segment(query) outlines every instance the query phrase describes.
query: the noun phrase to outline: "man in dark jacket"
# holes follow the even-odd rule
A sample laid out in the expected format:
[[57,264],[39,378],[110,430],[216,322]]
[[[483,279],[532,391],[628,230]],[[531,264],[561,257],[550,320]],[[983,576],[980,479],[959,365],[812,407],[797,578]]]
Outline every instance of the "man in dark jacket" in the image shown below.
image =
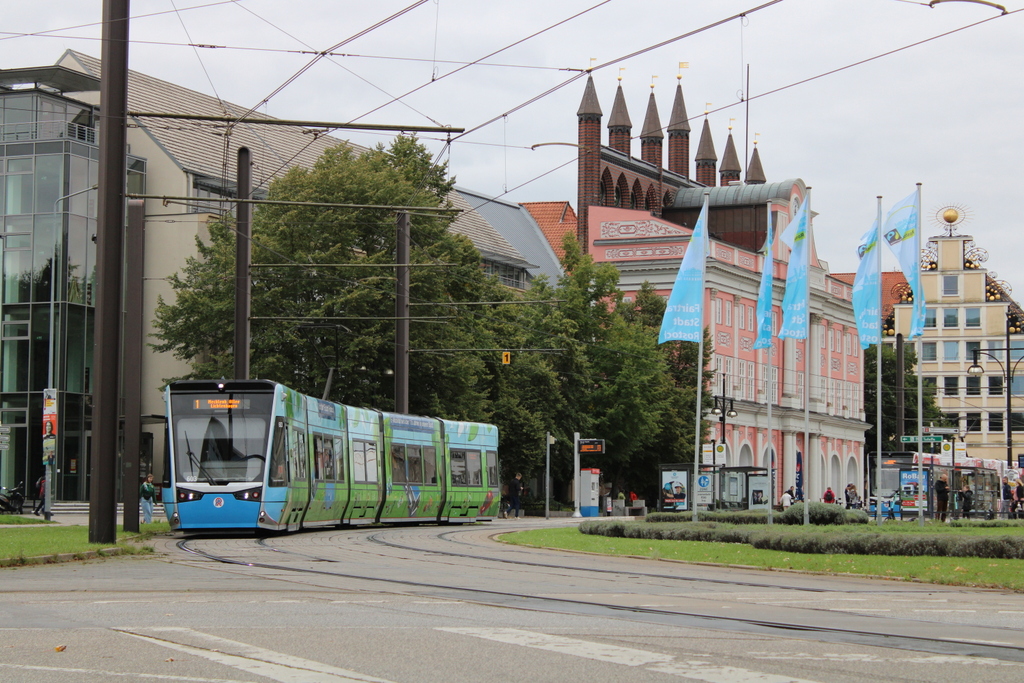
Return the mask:
[[510,504],[509,513],[515,518],[519,518],[520,504],[520,496],[522,492],[522,473],[516,473],[514,479],[509,482],[508,489],[510,500]]
[[936,482],[935,486],[936,504],[936,512],[940,521],[945,522],[948,505],[949,496],[948,475],[943,473]]

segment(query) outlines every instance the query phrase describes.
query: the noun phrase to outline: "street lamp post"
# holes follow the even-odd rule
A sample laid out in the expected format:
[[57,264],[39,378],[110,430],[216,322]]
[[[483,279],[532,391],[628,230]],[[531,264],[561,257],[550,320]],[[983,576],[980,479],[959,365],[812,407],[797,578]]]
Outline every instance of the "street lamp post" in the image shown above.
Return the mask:
[[991,353],[977,349],[973,349],[973,364],[967,369],[968,375],[977,376],[984,374],[984,369],[979,363],[979,354],[987,356],[998,364],[1003,373],[1004,381],[1004,389],[1006,397],[1006,412],[1004,425],[1006,433],[1006,448],[1007,468],[1013,468],[1012,409],[1012,385],[1015,372],[1017,367],[1024,358],[1024,353],[1011,366],[1010,323],[1008,323],[1006,331],[1006,347],[1001,349],[995,348],[990,350],[995,351],[1003,351],[1007,354],[1005,363]]
[[[713,397],[713,405],[710,414],[719,418],[720,426],[720,441],[724,446],[726,442],[726,418],[735,418],[738,414],[734,408],[734,400],[725,395],[725,379],[723,374],[722,383],[722,394]],[[712,451],[714,454],[716,450],[715,446],[716,442],[713,439],[713,446]],[[716,470],[715,478],[717,486],[717,472]],[[717,461],[712,464],[717,466]]]

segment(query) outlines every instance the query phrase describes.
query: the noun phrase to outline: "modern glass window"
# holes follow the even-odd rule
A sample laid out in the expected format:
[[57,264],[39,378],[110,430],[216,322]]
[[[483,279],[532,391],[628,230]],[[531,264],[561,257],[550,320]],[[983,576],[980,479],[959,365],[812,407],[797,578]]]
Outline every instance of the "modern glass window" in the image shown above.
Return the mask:
[[922,342],[922,361],[937,361],[937,342]]
[[943,360],[948,362],[951,361],[955,361],[959,360],[959,341],[943,341]]
[[959,279],[957,275],[944,275],[942,279],[943,285],[943,296],[954,296],[959,293],[958,282]]
[[965,426],[967,432],[981,432],[981,412],[970,412],[965,414]]
[[981,396],[981,377],[972,375],[968,375],[966,379],[966,396]]
[[944,380],[944,395],[949,396],[955,396],[959,394],[959,376],[948,376],[943,378]]
[[1003,376],[999,375],[990,375],[988,378],[988,394],[991,396],[999,396],[1003,395]]
[[[981,342],[977,341],[967,341],[965,344],[965,360],[973,362],[975,351],[981,352]],[[984,358],[979,352],[979,363]]]
[[981,309],[976,307],[965,308],[965,327],[970,328],[981,328]]
[[988,415],[988,432],[1002,432],[1005,430],[1004,417],[1004,412],[990,412]]
[[932,308],[925,308],[925,318],[924,327],[929,328],[933,328],[937,327],[936,313],[936,309]]
[[954,328],[959,327],[959,308],[947,308],[943,310],[943,328]]

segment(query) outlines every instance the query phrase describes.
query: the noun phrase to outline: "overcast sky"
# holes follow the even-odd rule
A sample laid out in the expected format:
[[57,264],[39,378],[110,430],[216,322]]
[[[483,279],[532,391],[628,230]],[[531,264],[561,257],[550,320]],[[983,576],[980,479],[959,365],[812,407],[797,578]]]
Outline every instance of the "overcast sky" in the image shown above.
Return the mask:
[[[958,228],[991,254],[986,266],[1013,287],[1016,300],[1024,300],[1024,232],[1021,228],[1021,121],[1024,117],[1024,0],[1005,0],[1008,15],[974,1],[946,0],[934,8],[908,0],[784,0],[755,11],[765,0],[426,0],[373,0],[135,0],[132,5],[130,68],[250,107],[259,104],[315,58],[299,50],[324,50],[345,41],[337,56],[322,58],[259,108],[281,118],[411,125],[448,125],[468,129],[444,156],[461,186],[514,201],[576,200],[575,149],[556,146],[529,149],[536,142],[576,141],[576,115],[586,81],[580,70],[592,66],[606,126],[619,76],[622,80],[635,136],[640,133],[652,81],[663,125],[667,125],[680,62],[689,62],[682,81],[696,149],[705,103],[720,159],[731,120],[741,158],[755,133],[768,182],[800,177],[811,187],[818,255],[836,272],[856,270],[856,243],[876,215],[876,196],[882,195],[884,210],[923,183],[924,237],[941,233],[935,213],[950,205],[966,210],[967,220]],[[101,0],[40,0],[6,4],[0,43],[0,69],[54,63],[66,48],[99,56]],[[385,134],[341,134],[366,146],[388,141]],[[855,66],[849,66],[927,39],[925,43]],[[443,141],[422,136],[432,151],[442,152]],[[749,102],[744,103],[747,64],[750,72]],[[746,11],[748,16],[700,30]],[[896,261],[886,253],[884,268],[893,269]]]

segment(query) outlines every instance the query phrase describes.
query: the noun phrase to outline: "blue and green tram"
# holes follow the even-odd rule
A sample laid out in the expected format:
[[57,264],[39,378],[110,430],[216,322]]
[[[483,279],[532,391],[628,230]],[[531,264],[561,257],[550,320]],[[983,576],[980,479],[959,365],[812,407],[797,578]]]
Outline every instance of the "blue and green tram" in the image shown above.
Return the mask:
[[243,530],[293,531],[308,528],[389,523],[461,523],[492,520],[499,511],[498,429],[493,425],[400,414],[342,405],[306,396],[275,382],[260,380],[193,380],[172,382],[165,390],[168,435],[162,497],[171,528],[184,531]]

